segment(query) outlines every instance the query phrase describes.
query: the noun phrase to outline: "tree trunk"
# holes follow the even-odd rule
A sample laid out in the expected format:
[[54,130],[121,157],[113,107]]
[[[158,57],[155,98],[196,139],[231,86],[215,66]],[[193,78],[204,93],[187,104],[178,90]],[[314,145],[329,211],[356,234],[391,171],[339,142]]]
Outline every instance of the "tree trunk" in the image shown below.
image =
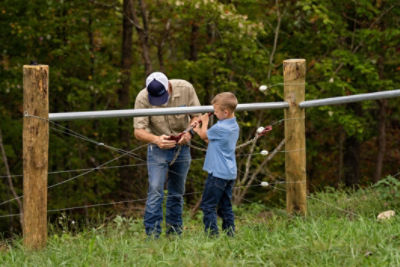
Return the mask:
[[387,101],[388,100],[385,99],[378,101],[379,105],[379,121],[378,148],[378,153],[377,157],[376,168],[374,177],[374,181],[375,183],[381,179],[382,173],[383,162],[386,149],[386,125],[385,127],[386,121],[386,111]]
[[88,21],[88,31],[89,47],[90,65],[90,75],[92,78],[93,80],[94,76],[95,56],[94,45],[94,39],[92,26],[93,22],[92,16],[92,12],[89,12]]
[[146,8],[145,4],[143,0],[139,0],[139,4],[142,17],[143,27],[144,28],[140,27],[138,18],[137,18],[135,5],[133,4],[132,0],[130,0],[131,6],[131,21],[134,25],[136,29],[139,36],[140,41],[142,48],[142,55],[144,62],[146,75],[150,74],[152,71],[152,66],[150,58],[149,45],[149,38],[148,21],[146,13]]
[[159,63],[159,68],[161,72],[163,72],[165,71],[163,53],[163,48],[167,39],[168,39],[171,22],[170,18],[166,23],[165,28],[165,32],[161,37],[160,41],[157,46],[157,55]]
[[272,69],[273,69],[273,61],[276,50],[279,35],[281,23],[281,15],[279,7],[279,1],[277,0],[275,2],[276,6],[277,24],[275,30],[273,47],[271,52],[270,55],[268,71],[267,79],[270,81]]
[[351,187],[355,186],[359,184],[360,175],[359,166],[360,144],[356,137],[354,136],[350,136],[352,137],[347,138],[345,142],[345,149],[343,162],[344,164],[344,177],[346,186],[350,186]]
[[[344,181],[346,186],[353,187],[358,185],[360,181],[360,153],[361,147],[360,140],[358,140],[357,136],[353,135],[346,138],[344,142],[345,146],[345,149],[343,157],[343,173]],[[361,104],[357,103],[352,103],[347,105],[348,109],[357,116],[361,117],[363,114]]]
[[[118,91],[119,107],[122,109],[128,109],[130,102],[131,69],[133,61],[132,57],[133,27],[130,16],[132,8],[132,0],[124,0],[123,5],[123,25],[121,70],[122,74],[121,88]],[[119,119],[119,133],[120,139],[123,143],[122,148],[128,151],[130,143],[131,121],[124,119]],[[120,168],[119,172],[123,187],[129,191],[132,178],[128,168]],[[121,165],[126,165],[130,163],[129,159],[129,157],[121,158]]]
[[344,159],[344,146],[345,138],[346,138],[344,130],[343,129],[340,131],[339,142],[339,165],[337,186],[339,186],[339,184],[343,182],[343,173],[344,173],[343,169],[344,163],[343,165]]
[[161,72],[165,72],[164,62],[163,53],[163,48],[161,44],[157,46],[157,55],[159,64],[159,68]]
[[199,32],[199,26],[195,23],[193,23],[192,26],[191,30],[190,45],[190,53],[189,60],[194,61],[196,61],[198,57],[197,45]]

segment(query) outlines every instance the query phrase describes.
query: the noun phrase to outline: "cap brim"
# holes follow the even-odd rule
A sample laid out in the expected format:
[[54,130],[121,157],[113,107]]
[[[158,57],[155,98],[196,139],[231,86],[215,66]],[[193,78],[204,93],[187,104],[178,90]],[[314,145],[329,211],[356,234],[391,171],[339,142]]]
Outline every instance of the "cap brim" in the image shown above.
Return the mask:
[[163,94],[163,95],[155,97],[150,95],[149,93],[148,98],[151,105],[159,106],[164,104],[168,102],[168,97],[169,95],[167,91]]

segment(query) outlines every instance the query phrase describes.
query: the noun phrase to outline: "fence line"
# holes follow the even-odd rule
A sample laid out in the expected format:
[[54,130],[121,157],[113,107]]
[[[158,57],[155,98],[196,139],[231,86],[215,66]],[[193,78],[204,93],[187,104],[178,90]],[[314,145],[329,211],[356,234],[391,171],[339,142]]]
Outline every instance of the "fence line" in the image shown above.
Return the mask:
[[[89,114],[100,114],[100,117],[91,117],[94,118],[113,117],[119,114],[118,112],[110,111],[103,114],[100,110],[99,112],[80,112],[58,113],[49,114],[49,119],[31,115],[26,113],[25,116],[45,120],[65,130],[65,132],[54,127],[50,127],[54,130],[83,140],[118,152],[123,154],[94,168],[50,172],[49,174],[53,174],[80,171],[85,171],[85,173],[78,175],[58,183],[52,185],[47,188],[51,188],[67,182],[94,171],[103,169],[129,167],[143,165],[148,165],[147,163],[139,164],[133,164],[121,166],[102,167],[124,156],[132,154],[133,151],[147,145],[148,144],[142,145],[130,151],[127,151],[107,145],[101,142],[96,141],[54,122],[54,121],[74,119],[79,119]],[[300,107],[314,107],[324,105],[331,105],[384,98],[388,98],[400,96],[400,90],[393,90],[391,91],[380,92],[351,96],[337,97],[318,100],[305,101],[300,103]],[[152,110],[145,109],[148,113],[145,115],[152,114],[156,115],[167,114],[181,114],[191,112],[208,112],[213,110],[212,106],[204,106],[200,107],[166,108],[159,109],[150,109]],[[288,107],[283,103],[287,102],[276,102],[276,106],[271,103],[258,103],[242,104],[238,105],[238,110],[249,110]],[[143,116],[143,110],[128,110],[121,112],[127,116]],[[295,118],[283,119],[275,121],[270,125],[276,125],[286,120],[301,119],[305,119],[304,117],[302,118]],[[0,206],[9,202],[23,197],[23,195],[0,203]],[[282,150],[277,152],[288,152],[305,150],[304,148],[293,150]],[[237,156],[255,155],[261,153],[253,153],[251,154],[240,154]],[[135,154],[133,154],[135,158],[145,162],[145,160],[140,158]],[[24,175],[12,175],[12,177],[22,176]],[[191,160],[199,160],[204,158],[199,158]],[[1,179],[8,176],[0,176]],[[395,178],[400,172],[394,175]],[[196,149],[203,150],[198,148]]]
[[[138,164],[132,164],[120,166],[116,166],[104,167],[106,165],[124,156],[131,154],[135,150],[147,145],[147,144],[142,145],[130,151],[126,151],[118,148],[113,147],[89,138],[85,136],[63,126],[48,119],[36,116],[25,114],[26,117],[32,117],[41,119],[49,122],[57,126],[66,130],[65,132],[54,127],[50,127],[54,130],[92,143],[98,145],[103,146],[110,149],[124,154],[121,155],[98,166],[93,168],[70,170],[59,171],[53,172],[49,172],[49,174],[54,174],[71,172],[78,171],[85,171],[85,173],[78,175],[63,181],[59,183],[53,184],[47,188],[51,188],[62,184],[70,181],[79,177],[87,174],[96,170],[115,168],[130,167],[142,165],[150,165],[146,163]],[[271,125],[275,125],[280,123],[286,120],[301,119],[306,119],[303,117],[301,118],[295,118],[283,119],[272,122]],[[23,197],[23,195],[0,203],[0,206],[7,203],[17,199]],[[300,151],[306,148],[302,148],[301,149],[291,150],[289,151],[283,150],[277,152],[283,152]],[[238,154],[238,156],[256,155],[261,153],[252,153],[250,154]],[[376,97],[370,99],[375,99],[379,96],[374,95],[369,97]],[[24,175],[12,175],[12,177],[22,176]],[[321,102],[316,102],[313,99],[313,103],[319,104]],[[145,160],[138,157],[136,158],[145,162]],[[204,158],[190,159],[195,160],[205,159]],[[395,174],[394,177],[400,174],[400,173]],[[310,102],[310,101],[306,101],[301,103]],[[315,106],[314,104],[307,107]],[[0,176],[2,178],[8,176]],[[282,183],[288,183],[286,182],[279,182]],[[397,97],[397,92],[395,94]],[[369,95],[368,93],[364,95]],[[362,101],[361,99],[357,101]]]

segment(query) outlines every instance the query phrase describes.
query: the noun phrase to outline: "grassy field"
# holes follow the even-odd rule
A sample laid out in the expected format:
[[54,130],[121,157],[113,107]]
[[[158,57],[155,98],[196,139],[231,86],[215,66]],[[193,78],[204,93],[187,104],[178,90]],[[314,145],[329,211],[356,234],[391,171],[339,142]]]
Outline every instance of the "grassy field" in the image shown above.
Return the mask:
[[237,228],[237,234],[233,239],[222,235],[217,238],[208,238],[204,235],[200,212],[195,218],[185,217],[185,230],[182,236],[171,238],[164,236],[157,240],[146,240],[141,220],[117,217],[112,223],[97,225],[92,228],[77,232],[66,229],[51,230],[47,248],[41,251],[31,252],[23,249],[20,237],[10,241],[4,241],[0,253],[0,266],[7,266],[400,266],[400,220],[398,216],[386,221],[377,221],[376,217],[379,212],[390,209],[397,209],[399,201],[396,193],[397,185],[380,184],[380,186],[350,193],[329,191],[310,196],[308,204],[308,217],[288,217],[284,210],[255,203],[235,208]]

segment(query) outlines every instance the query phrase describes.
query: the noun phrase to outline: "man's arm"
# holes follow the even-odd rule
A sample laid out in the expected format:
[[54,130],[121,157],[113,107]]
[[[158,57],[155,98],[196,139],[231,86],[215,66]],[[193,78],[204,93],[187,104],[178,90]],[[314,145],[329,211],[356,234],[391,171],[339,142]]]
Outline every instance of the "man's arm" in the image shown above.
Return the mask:
[[135,138],[141,141],[148,143],[152,143],[156,144],[159,148],[163,149],[167,149],[172,148],[176,146],[176,142],[173,140],[167,140],[168,136],[164,135],[158,136],[153,134],[149,132],[144,129],[134,129],[134,134]]

